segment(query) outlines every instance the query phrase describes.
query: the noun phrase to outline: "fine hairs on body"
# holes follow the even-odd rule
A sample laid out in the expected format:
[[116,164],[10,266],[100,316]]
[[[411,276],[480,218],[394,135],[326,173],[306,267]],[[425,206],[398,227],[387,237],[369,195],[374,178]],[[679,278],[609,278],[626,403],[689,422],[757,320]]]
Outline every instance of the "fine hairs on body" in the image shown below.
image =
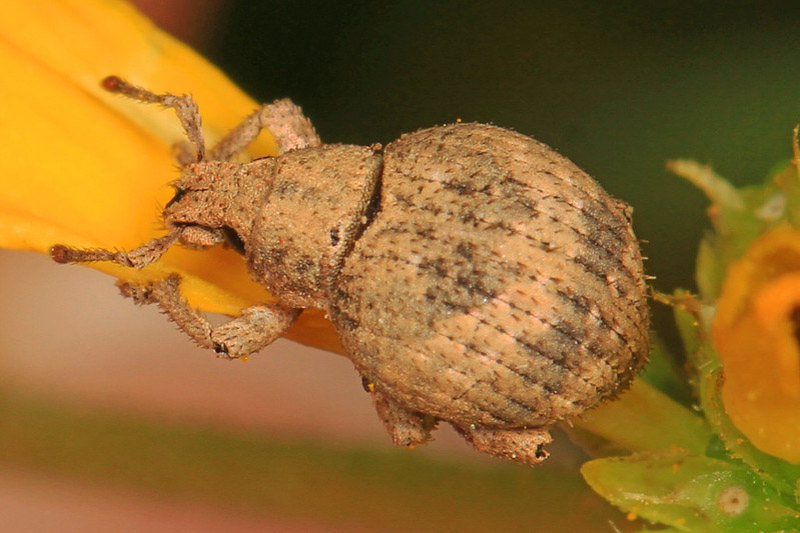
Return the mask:
[[[182,173],[174,197],[162,211],[168,233],[127,252],[51,247],[52,258],[61,263],[111,261],[138,269],[155,262],[176,242],[199,249],[226,243],[243,254],[253,278],[269,290],[278,303],[253,306],[221,326],[214,327],[182,298],[177,274],[146,285],[120,283],[122,293],[138,303],[156,303],[200,346],[214,350],[220,357],[236,358],[253,354],[279,337],[306,307],[325,310],[395,443],[409,447],[426,442],[438,422],[447,422],[480,451],[529,464],[542,462],[553,424],[575,416],[624,390],[647,361],[649,318],[641,253],[632,230],[628,205],[609,196],[589,175],[547,146],[527,136],[488,124],[460,123],[418,130],[384,146],[322,144],[310,122],[290,100],[280,100],[256,110],[211,149],[205,146],[197,107],[191,96],[158,95],[110,75],[102,87],[137,100],[174,108],[192,146],[178,145]],[[244,150],[265,127],[275,138],[281,154],[237,165],[229,160]]]

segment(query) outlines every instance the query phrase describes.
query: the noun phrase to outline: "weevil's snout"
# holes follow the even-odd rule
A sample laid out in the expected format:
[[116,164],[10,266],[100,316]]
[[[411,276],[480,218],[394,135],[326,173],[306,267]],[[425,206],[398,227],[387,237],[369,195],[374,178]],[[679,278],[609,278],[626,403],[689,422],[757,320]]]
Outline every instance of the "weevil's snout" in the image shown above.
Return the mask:
[[203,248],[215,245],[224,241],[224,234],[220,226],[220,218],[202,208],[208,204],[206,192],[178,189],[172,200],[168,203],[163,212],[164,223],[170,230],[180,232],[180,243],[193,248]]
[[202,162],[186,166],[180,179],[175,185],[175,196],[164,206],[163,219],[168,228],[181,231],[181,242],[192,247],[208,247],[224,241],[225,237],[223,229],[226,225],[226,211],[232,193],[227,174],[215,164]]
[[244,244],[240,236],[244,234],[252,223],[253,215],[245,206],[258,206],[266,189],[266,180],[258,173],[250,174],[240,165],[217,161],[209,161],[189,164],[184,167],[181,177],[175,184],[175,195],[166,205],[163,211],[163,219],[166,226],[172,230],[180,232],[180,240],[183,244],[196,248],[203,248],[222,243],[226,243],[239,252],[244,254]]

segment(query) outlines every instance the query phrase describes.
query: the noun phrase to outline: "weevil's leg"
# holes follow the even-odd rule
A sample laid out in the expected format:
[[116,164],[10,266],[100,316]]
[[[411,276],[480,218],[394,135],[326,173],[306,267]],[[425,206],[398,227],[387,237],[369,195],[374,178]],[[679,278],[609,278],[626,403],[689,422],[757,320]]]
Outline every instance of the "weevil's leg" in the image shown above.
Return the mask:
[[114,262],[124,266],[133,267],[139,269],[158,260],[180,237],[180,231],[174,231],[164,236],[153,239],[128,252],[103,249],[77,249],[58,244],[51,247],[50,252],[51,257],[58,263],[78,263],[102,261]]
[[321,145],[321,141],[309,119],[303,114],[301,109],[287,98],[263,106],[247,117],[212,148],[208,157],[212,160],[227,160],[243,150],[254,141],[262,129],[267,129],[273,136],[281,153],[308,147],[316,147]]
[[190,306],[179,292],[180,276],[173,274],[162,280],[143,286],[123,282],[117,283],[123,295],[132,298],[138,304],[155,303],[188,335],[201,347],[212,349],[222,357],[233,359],[249,355],[258,351],[280,337],[296,319],[302,310],[288,308],[278,305],[256,305],[246,308],[241,315],[218,327],[212,327],[204,315]]
[[156,94],[136,86],[116,76],[107,76],[101,83],[102,87],[110,92],[114,92],[145,103],[156,103],[166,107],[173,108],[188,138],[196,151],[196,160],[201,161],[205,159],[205,143],[201,127],[201,119],[196,102],[190,95],[177,96],[170,94]]
[[548,428],[497,429],[491,428],[463,427],[453,424],[456,430],[479,451],[489,454],[533,465],[540,463],[548,457],[549,453],[542,448],[552,440]]
[[429,441],[431,437],[430,433],[437,423],[435,418],[411,412],[398,404],[375,388],[372,384],[365,380],[365,387],[372,395],[376,409],[380,418],[396,445],[411,448]]

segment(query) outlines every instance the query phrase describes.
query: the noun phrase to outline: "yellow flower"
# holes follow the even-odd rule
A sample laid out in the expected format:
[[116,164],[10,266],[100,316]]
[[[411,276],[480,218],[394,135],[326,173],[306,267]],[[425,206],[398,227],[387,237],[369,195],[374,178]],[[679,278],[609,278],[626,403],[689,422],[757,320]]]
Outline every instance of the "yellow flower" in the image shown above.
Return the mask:
[[768,232],[754,241],[744,258],[732,264],[728,269],[713,324],[713,338],[723,364],[725,381],[721,391],[726,411],[736,426],[757,447],[763,451],[794,463],[800,462],[800,350],[798,346],[800,330],[800,231],[786,227],[779,227]]
[[[169,183],[178,177],[170,146],[184,137],[174,113],[132,102],[103,91],[98,82],[113,73],[156,92],[192,93],[201,108],[207,140],[212,143],[254,109],[257,105],[213,66],[183,44],[156,28],[133,8],[120,0],[7,0],[0,3],[0,65],[4,76],[0,88],[0,139],[4,155],[0,160],[0,247],[46,252],[52,244],[61,243],[71,246],[129,249],[159,234],[159,208],[173,195]],[[137,281],[161,278],[174,271],[183,276],[182,290],[191,304],[205,311],[232,314],[253,303],[269,301],[269,295],[250,278],[240,257],[221,249],[194,252],[176,247],[157,263],[139,272],[103,262],[91,266],[124,280]],[[341,350],[333,330],[318,313],[305,313],[288,336],[326,349]],[[274,141],[265,133],[250,149],[255,156],[274,154]]]

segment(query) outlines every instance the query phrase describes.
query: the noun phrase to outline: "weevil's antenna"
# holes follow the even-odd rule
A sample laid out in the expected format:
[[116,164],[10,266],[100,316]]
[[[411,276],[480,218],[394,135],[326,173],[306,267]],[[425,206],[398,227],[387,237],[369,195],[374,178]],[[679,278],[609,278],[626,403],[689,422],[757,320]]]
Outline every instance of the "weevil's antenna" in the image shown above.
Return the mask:
[[174,109],[189,140],[196,150],[196,158],[198,162],[205,160],[205,143],[201,127],[201,119],[196,102],[190,95],[177,96],[170,94],[156,94],[132,84],[115,75],[111,75],[102,80],[101,85],[107,91],[121,94],[130,98],[146,103],[156,103],[165,107]]

